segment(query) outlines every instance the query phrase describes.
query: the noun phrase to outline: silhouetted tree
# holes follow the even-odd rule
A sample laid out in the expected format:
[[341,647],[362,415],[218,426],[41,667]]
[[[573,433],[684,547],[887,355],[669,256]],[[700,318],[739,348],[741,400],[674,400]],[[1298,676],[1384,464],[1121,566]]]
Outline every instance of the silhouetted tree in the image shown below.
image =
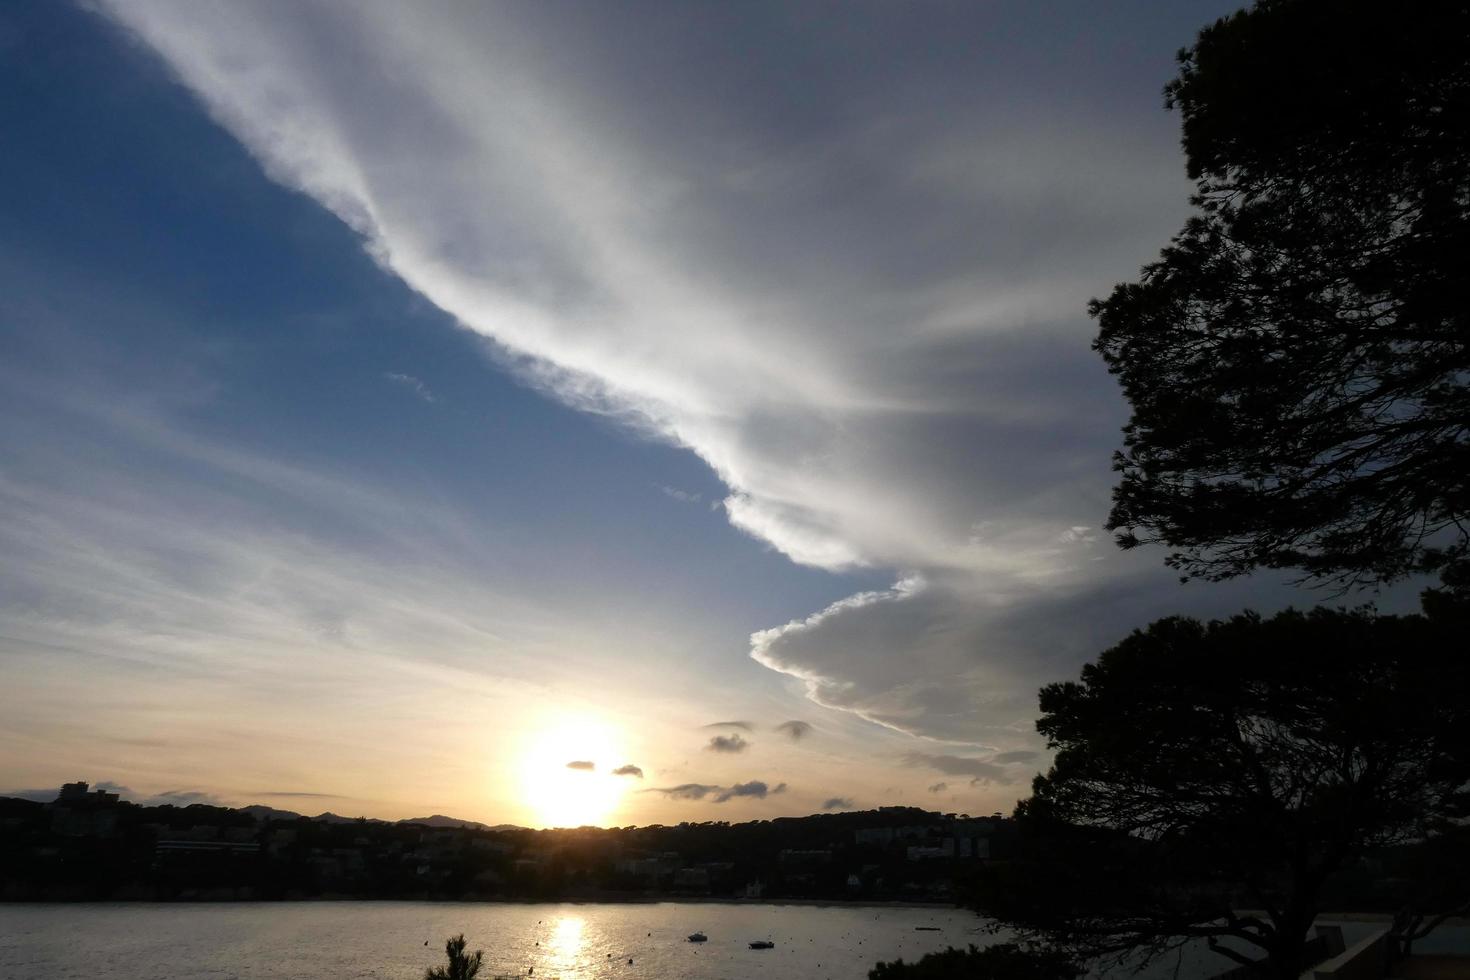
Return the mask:
[[[1058,754],[1016,813],[1025,834],[1020,860],[986,878],[981,910],[1076,955],[1135,952],[1148,958],[1200,937],[1236,962],[1255,962],[1265,975],[1294,979],[1302,970],[1304,941],[1330,877],[1371,848],[1435,840],[1470,812],[1470,661],[1461,650],[1463,619],[1321,610],[1287,611],[1265,620],[1249,612],[1220,623],[1170,617],[1136,632],[1083,669],[1081,680],[1043,687],[1038,728]],[[1461,903],[1470,884],[1462,877],[1452,884]],[[1219,945],[1227,937],[1248,952]]]
[[1047,950],[1026,950],[1014,944],[1000,944],[981,949],[971,945],[967,950],[951,949],[925,955],[911,965],[900,959],[890,962],[880,962],[868,972],[869,980],[1074,980],[1084,972],[1075,961],[1061,953]]
[[1154,541],[1174,549],[1166,561],[1186,578],[1224,579],[1260,568],[1302,568],[1306,577],[1347,585],[1470,563],[1470,306],[1465,292],[1470,240],[1470,4],[1433,0],[1401,10],[1369,0],[1262,0],[1202,31],[1166,91],[1167,105],[1181,111],[1188,176],[1197,182],[1196,213],[1138,282],[1121,285],[1090,309],[1101,325],[1096,345],[1132,405],[1108,527],[1123,547]]
[[446,941],[447,967],[434,967],[426,971],[425,980],[472,980],[478,975],[483,959],[483,951],[478,950],[471,954],[465,954],[466,942],[465,937],[461,934]]

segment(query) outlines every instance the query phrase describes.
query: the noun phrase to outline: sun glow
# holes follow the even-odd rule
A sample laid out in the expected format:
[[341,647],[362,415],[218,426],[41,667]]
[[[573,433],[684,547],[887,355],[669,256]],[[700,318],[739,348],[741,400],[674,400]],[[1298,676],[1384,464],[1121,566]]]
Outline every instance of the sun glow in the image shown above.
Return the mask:
[[[627,788],[627,777],[612,776],[612,769],[627,763],[617,730],[596,718],[572,715],[550,721],[529,738],[521,753],[521,778],[524,803],[539,825],[545,827],[573,827],[585,825],[605,825],[618,807]],[[567,763],[590,763],[590,767],[570,768]]]

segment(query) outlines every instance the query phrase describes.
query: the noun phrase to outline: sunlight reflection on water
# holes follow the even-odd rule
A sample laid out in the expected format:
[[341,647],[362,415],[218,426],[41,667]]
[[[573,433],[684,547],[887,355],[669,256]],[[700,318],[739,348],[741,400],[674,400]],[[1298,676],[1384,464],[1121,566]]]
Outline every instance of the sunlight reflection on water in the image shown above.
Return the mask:
[[[10,905],[0,907],[0,976],[10,980],[198,980],[422,980],[426,967],[443,964],[443,940],[462,931],[471,949],[485,950],[483,977],[530,975],[531,980],[720,980],[758,976],[763,980],[862,980],[877,959],[909,959],[951,945],[990,943],[975,915],[955,909],[697,904],[603,904],[502,905],[485,903],[305,902],[293,903]],[[708,944],[690,944],[685,937],[698,929],[710,935]],[[752,939],[773,939],[774,950],[749,950]],[[915,931],[917,925],[938,926],[941,932]]]

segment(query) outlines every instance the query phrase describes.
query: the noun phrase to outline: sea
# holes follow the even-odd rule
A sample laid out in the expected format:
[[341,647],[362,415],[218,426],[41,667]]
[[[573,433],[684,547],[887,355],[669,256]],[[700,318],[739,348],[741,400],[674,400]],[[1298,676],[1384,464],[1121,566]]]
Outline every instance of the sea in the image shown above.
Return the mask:
[[[530,904],[314,901],[278,903],[128,903],[0,904],[0,980],[422,980],[427,968],[445,964],[444,939],[463,933],[469,949],[485,951],[479,980],[847,980],[864,980],[874,963],[902,958],[910,963],[929,951],[1006,941],[974,913],[948,907],[686,903],[632,904]],[[1102,970],[1101,980],[1207,980],[1233,965],[1197,944],[1145,967]],[[1419,953],[1470,955],[1470,922],[1458,919],[1415,946]],[[1332,917],[1349,946],[1385,927],[1383,917]],[[752,950],[750,941],[774,942],[773,949]],[[686,941],[697,930],[709,938],[703,944]]]
[[[485,951],[480,980],[508,977],[554,980],[862,980],[877,960],[908,959],[948,947],[997,942],[975,914],[953,908],[690,903],[628,904],[527,904],[315,901],[284,903],[200,903],[0,904],[0,978],[21,980],[422,980],[427,968],[445,964],[445,939],[463,933],[469,949]],[[773,949],[752,950],[749,942],[773,941]],[[691,944],[686,938],[698,930],[709,941]]]

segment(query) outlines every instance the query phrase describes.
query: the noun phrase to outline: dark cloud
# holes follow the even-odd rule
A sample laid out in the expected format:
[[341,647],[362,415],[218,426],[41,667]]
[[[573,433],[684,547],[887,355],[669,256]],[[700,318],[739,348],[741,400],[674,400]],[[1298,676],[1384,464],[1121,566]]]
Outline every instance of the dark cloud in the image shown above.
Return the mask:
[[1013,781],[1015,775],[992,760],[941,754],[910,753],[903,759],[906,765],[931,768],[947,776],[969,776],[972,785],[992,783],[1007,784]]
[[710,739],[705,749],[719,753],[739,753],[745,751],[752,744],[748,742],[737,733],[727,736],[715,736]]
[[763,781],[756,780],[743,783],[738,783],[726,789],[720,793],[715,802],[722,803],[737,797],[751,797],[764,800],[769,794],[780,794],[786,790],[786,785],[783,781],[772,789]]
[[162,805],[187,806],[196,804],[223,805],[222,801],[214,795],[206,792],[194,790],[169,790],[139,801],[142,805]]
[[700,800],[711,794],[721,792],[722,786],[692,783],[687,783],[671,787],[655,787],[640,792],[661,793],[670,799],[681,800]]
[[[89,791],[100,791],[117,794],[123,800],[145,806],[155,806],[170,805],[183,807],[195,804],[226,805],[214,794],[199,790],[173,789],[150,795],[138,793],[129,787],[109,780],[103,780],[89,785]],[[47,789],[25,789],[0,792],[0,796],[6,796],[44,802],[50,802],[56,799],[60,791],[58,787]]]
[[822,805],[822,810],[852,809],[854,805],[853,800],[849,798],[834,797],[826,800]]
[[642,779],[644,775],[643,770],[637,765],[628,764],[617,768],[612,771],[612,774],[616,776],[633,776]]
[[566,768],[581,771],[595,771],[595,763],[587,760],[574,760],[566,763]]
[[736,798],[747,797],[761,799],[787,791],[787,784],[782,782],[771,788],[765,781],[754,780],[726,787],[708,784],[688,783],[670,787],[656,787],[640,791],[643,792],[661,793],[670,799],[681,800],[700,800],[713,796],[714,803],[724,803]]
[[721,721],[704,725],[704,729],[727,728],[733,728],[742,730],[748,732],[753,731],[754,726],[751,722],[742,720],[732,720],[728,721]]
[[942,781],[933,784],[928,787],[928,792],[937,794],[946,791],[948,788],[948,783]]
[[806,722],[798,720],[789,720],[776,726],[776,730],[784,733],[794,740],[800,740],[812,731],[812,725]]

